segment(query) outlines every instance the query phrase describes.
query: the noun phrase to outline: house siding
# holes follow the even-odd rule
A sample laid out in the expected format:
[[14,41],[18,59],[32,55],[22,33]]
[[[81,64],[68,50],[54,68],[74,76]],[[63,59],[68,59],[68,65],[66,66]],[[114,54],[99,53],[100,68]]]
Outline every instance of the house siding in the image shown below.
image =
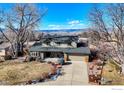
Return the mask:
[[5,50],[0,50],[0,56],[5,56]]

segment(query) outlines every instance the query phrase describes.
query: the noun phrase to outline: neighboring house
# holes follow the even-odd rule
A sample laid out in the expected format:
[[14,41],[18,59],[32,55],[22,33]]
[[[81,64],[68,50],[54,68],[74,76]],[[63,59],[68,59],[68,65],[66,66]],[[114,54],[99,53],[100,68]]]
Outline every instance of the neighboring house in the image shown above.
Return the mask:
[[1,43],[0,46],[0,57],[4,57],[9,53],[7,52],[9,49],[10,43]]
[[5,49],[4,48],[0,48],[0,57],[4,57],[5,55]]
[[0,62],[4,62],[5,60],[5,49],[1,48],[0,49]]
[[36,42],[34,41],[28,41],[30,42],[25,42],[24,45],[25,48],[29,48]]
[[[4,42],[0,44],[0,58],[1,56],[4,57],[10,55],[12,56],[11,44],[8,42]],[[28,42],[24,43],[24,50],[31,47],[35,42],[31,41],[33,42],[30,42],[26,43]],[[24,52],[25,54],[25,51]]]
[[87,47],[82,46],[78,47],[77,45],[78,45],[79,42],[80,44],[78,36],[60,36],[58,37],[50,37],[42,38],[42,40],[38,42],[35,43],[30,49],[30,55],[35,58],[40,57],[41,59],[50,58],[64,58],[64,61],[79,61],[88,62],[89,60],[90,49]]
[[81,42],[77,44],[79,45],[77,45],[78,47],[83,46],[87,47],[89,43],[89,39],[87,38],[80,38],[79,37],[78,42]]

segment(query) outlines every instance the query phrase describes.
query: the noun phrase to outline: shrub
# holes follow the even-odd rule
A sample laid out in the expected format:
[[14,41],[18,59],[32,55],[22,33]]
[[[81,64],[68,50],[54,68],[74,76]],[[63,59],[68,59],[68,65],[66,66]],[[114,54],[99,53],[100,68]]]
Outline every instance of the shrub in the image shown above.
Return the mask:
[[9,60],[13,58],[12,57],[11,55],[7,55],[6,57],[5,55],[5,60]]

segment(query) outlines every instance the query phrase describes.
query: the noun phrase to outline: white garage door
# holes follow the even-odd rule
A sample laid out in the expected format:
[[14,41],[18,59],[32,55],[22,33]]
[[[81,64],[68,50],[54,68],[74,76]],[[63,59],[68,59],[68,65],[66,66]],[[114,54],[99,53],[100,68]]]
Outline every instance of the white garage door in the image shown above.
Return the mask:
[[79,55],[69,55],[69,60],[72,61],[83,61],[83,56]]

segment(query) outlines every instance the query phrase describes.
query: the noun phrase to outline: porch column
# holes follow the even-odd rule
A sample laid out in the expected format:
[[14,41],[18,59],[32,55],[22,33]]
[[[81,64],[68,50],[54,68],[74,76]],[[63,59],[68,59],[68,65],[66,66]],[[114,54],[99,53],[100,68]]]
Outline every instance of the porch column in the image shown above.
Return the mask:
[[44,53],[40,52],[40,55],[41,59],[44,59]]
[[68,55],[64,53],[64,60],[65,62],[68,61]]
[[89,59],[89,56],[83,56],[83,61],[84,63],[88,63]]

